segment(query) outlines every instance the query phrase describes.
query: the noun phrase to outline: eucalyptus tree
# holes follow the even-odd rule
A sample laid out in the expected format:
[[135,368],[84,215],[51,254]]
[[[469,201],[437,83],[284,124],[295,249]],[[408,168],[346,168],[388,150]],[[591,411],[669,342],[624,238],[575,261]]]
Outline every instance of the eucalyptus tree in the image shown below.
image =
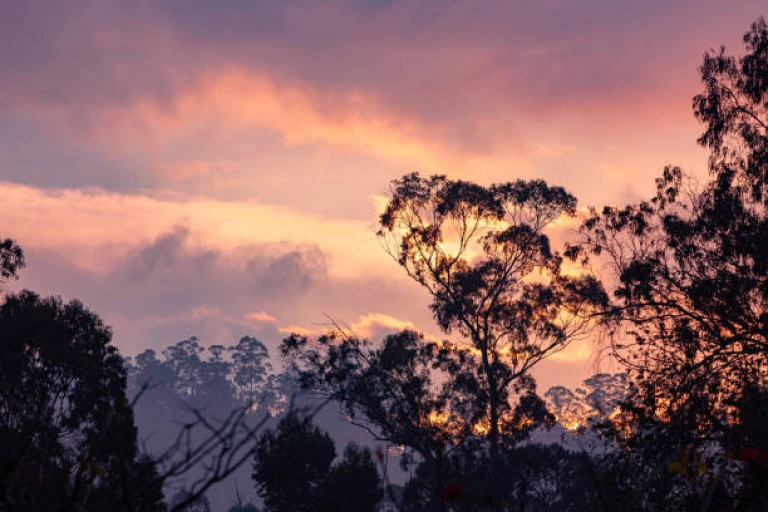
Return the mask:
[[606,317],[624,335],[615,338],[614,354],[629,367],[645,398],[641,402],[653,407],[657,417],[676,417],[683,433],[693,437],[710,436],[727,429],[733,420],[734,405],[745,391],[755,387],[765,389],[768,380],[768,165],[768,28],[761,17],[744,37],[747,53],[738,58],[726,54],[724,49],[706,54],[700,70],[704,91],[694,98],[694,114],[704,124],[704,132],[697,142],[710,149],[710,179],[701,187],[691,186],[679,168],[668,166],[657,181],[657,195],[651,200],[620,208],[608,207],[593,213],[583,226],[586,244],[615,275],[614,301],[606,311]]
[[267,510],[275,512],[316,512],[321,498],[321,486],[330,469],[336,455],[334,442],[327,434],[312,423],[311,418],[288,413],[280,422],[274,430],[267,430],[259,437],[255,454],[252,478],[256,484],[258,494],[264,499]]
[[[467,353],[467,362],[457,376],[464,391],[472,395],[477,406],[479,419],[485,423],[490,447],[492,479],[499,479],[501,437],[518,429],[511,404],[512,394],[529,392],[532,387],[531,368],[589,331],[593,311],[608,300],[599,282],[589,275],[573,276],[563,272],[563,257],[551,248],[547,232],[558,220],[575,214],[576,199],[562,188],[548,185],[540,180],[503,183],[486,186],[436,175],[426,178],[413,173],[392,182],[390,200],[380,219],[378,234],[386,250],[408,275],[428,292],[435,320],[444,332],[457,338],[449,349]],[[493,504],[496,511],[502,506],[497,495]]]
[[[705,508],[723,476],[716,476],[716,468],[726,463],[723,452],[734,454],[764,446],[768,439],[765,429],[746,429],[744,425],[759,425],[765,421],[760,408],[747,406],[768,391],[768,149],[768,25],[761,17],[744,36],[745,52],[740,58],[727,54],[724,48],[706,53],[700,69],[703,91],[693,99],[694,115],[705,127],[698,143],[710,150],[708,181],[697,186],[676,167],[668,166],[656,181],[657,193],[650,201],[593,211],[583,225],[585,256],[600,262],[613,276],[613,301],[604,311],[606,322],[616,334],[612,339],[613,355],[626,365],[636,389],[632,402],[627,404],[628,420],[618,430],[630,435],[623,440],[662,459],[682,450],[685,474],[704,488],[692,495],[698,508]],[[700,462],[709,470],[697,475]],[[736,503],[748,498],[731,496]],[[574,257],[582,250],[577,247],[572,250]],[[712,442],[721,448],[713,452]]]
[[239,399],[245,403],[257,404],[264,398],[269,377],[272,367],[269,361],[269,353],[267,347],[258,339],[248,336],[243,336],[237,344],[228,348],[231,353],[232,379],[236,387]]

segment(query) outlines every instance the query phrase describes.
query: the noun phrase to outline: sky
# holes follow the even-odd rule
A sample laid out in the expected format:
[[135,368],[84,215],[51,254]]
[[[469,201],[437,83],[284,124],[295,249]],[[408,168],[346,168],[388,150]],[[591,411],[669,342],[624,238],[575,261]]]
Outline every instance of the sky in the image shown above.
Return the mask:
[[[14,238],[26,250],[28,265],[18,282],[5,285],[79,299],[113,326],[115,342],[125,356],[163,347],[194,335],[209,343],[233,344],[243,334],[255,335],[274,349],[287,331],[315,331],[335,321],[366,337],[409,326],[436,334],[426,296],[381,249],[373,230],[391,181],[408,172],[439,173],[485,184],[540,177],[575,194],[581,206],[628,203],[651,196],[655,178],[668,163],[705,177],[707,155],[695,142],[701,128],[692,116],[691,99],[700,90],[697,69],[706,50],[724,45],[738,54],[743,33],[766,10],[764,1],[657,0],[423,1],[372,0],[195,2],[170,0],[40,2],[31,0],[3,5],[0,28],[0,236]],[[597,356],[598,342],[585,339],[541,365],[536,374],[541,390],[556,384],[574,385],[593,372],[616,370]]]

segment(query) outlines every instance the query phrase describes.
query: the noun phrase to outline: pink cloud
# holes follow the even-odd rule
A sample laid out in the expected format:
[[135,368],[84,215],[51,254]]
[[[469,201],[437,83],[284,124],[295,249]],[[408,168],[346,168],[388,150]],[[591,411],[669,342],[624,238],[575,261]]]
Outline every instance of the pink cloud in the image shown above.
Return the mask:
[[258,312],[254,312],[246,314],[245,317],[246,319],[254,321],[258,323],[277,323],[277,319],[275,317],[264,311],[260,311]]

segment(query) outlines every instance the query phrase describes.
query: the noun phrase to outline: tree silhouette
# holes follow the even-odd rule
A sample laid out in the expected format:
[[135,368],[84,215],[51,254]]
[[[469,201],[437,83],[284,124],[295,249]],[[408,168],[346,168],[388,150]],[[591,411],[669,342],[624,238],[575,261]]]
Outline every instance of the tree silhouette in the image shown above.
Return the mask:
[[264,432],[258,441],[255,457],[253,478],[268,510],[272,512],[307,512],[316,511],[320,496],[320,487],[330,468],[335,456],[334,443],[328,435],[312,424],[311,418],[290,414],[282,419],[275,430]]
[[268,376],[272,368],[269,362],[269,354],[265,345],[261,341],[248,336],[241,338],[236,345],[228,349],[231,353],[232,361],[233,381],[237,387],[238,396],[242,402],[260,403],[264,397]]
[[322,512],[374,512],[383,494],[382,483],[372,456],[369,450],[352,444],[347,445],[341,460],[334,464],[335,446],[330,437],[312,423],[311,417],[292,412],[283,417],[275,429],[266,432],[260,437],[255,457],[253,479],[256,483],[258,492],[264,499],[266,510],[273,512],[301,511]]
[[120,356],[111,344],[111,331],[78,301],[63,303],[59,298],[42,298],[32,292],[25,291],[7,296],[0,308],[0,444],[3,448],[0,458],[0,506],[10,510],[162,510],[162,482],[157,476],[152,462],[138,454],[132,410],[126,395],[126,376]]
[[[501,466],[500,451],[502,425],[511,412],[512,393],[530,391],[532,382],[527,373],[541,360],[563,348],[572,340],[584,334],[589,326],[589,315],[594,307],[605,302],[606,298],[599,284],[591,277],[568,277],[562,273],[562,257],[551,249],[545,229],[563,215],[573,215],[577,200],[560,187],[551,187],[542,181],[521,181],[485,186],[439,176],[424,178],[414,173],[392,182],[392,196],[380,220],[379,235],[386,249],[411,278],[427,290],[432,300],[431,308],[438,323],[445,332],[458,334],[462,339],[454,349],[468,351],[474,363],[460,374],[465,389],[474,392],[479,411],[488,425],[493,480],[497,478]],[[494,498],[494,510],[500,510],[500,499]]]
[[640,400],[656,409],[655,415],[676,418],[681,436],[706,437],[727,429],[732,418],[729,404],[738,400],[746,385],[765,387],[768,356],[768,197],[766,190],[768,162],[768,33],[762,17],[744,37],[748,53],[737,60],[721,52],[706,54],[701,70],[705,91],[694,99],[695,115],[706,125],[699,142],[711,149],[710,165],[711,179],[701,190],[686,190],[681,170],[669,166],[657,181],[657,195],[650,201],[621,208],[608,207],[592,215],[583,226],[589,248],[611,266],[617,277],[614,303],[606,312],[614,326],[630,326],[624,336],[615,340],[614,353],[630,368],[647,400]]
[[[246,396],[237,397],[235,363],[226,357],[237,348],[213,345],[206,348],[195,336],[168,347],[159,359],[153,350],[148,350],[135,357],[129,364],[130,390],[139,396],[135,406],[142,432],[152,443],[148,450],[157,462],[161,478],[169,485],[183,485],[186,493],[184,500],[171,507],[181,510],[193,502],[214,485],[230,477],[255,453],[257,435],[270,419],[266,404],[257,411]],[[267,396],[268,381],[262,378],[260,395]],[[248,338],[252,345],[258,346],[261,342]],[[270,396],[270,404],[277,400]],[[260,389],[254,386],[252,392]],[[242,351],[243,339],[239,346]]]
[[[433,480],[431,509],[442,510],[440,499],[444,484],[441,474],[448,455],[467,437],[472,426],[470,419],[461,415],[462,410],[471,409],[464,394],[455,394],[448,373],[435,374],[443,358],[452,355],[446,350],[442,350],[434,343],[427,343],[421,334],[409,330],[387,336],[380,347],[338,330],[310,341],[307,337],[294,335],[284,340],[281,350],[298,373],[298,378],[303,388],[313,390],[340,403],[353,423],[365,429],[377,440],[406,447],[428,461],[437,473]],[[457,365],[461,362],[451,356],[447,361]],[[444,381],[442,385],[435,382],[436,377]]]
[[0,278],[4,279],[15,278],[17,275],[19,270],[24,267],[25,263],[23,250],[11,239],[5,239],[0,241]]
[[[127,366],[111,342],[111,329],[76,300],[66,303],[55,297],[42,298],[30,290],[4,296],[0,308],[0,486],[0,510],[105,510],[138,511],[166,510],[162,491],[164,484],[197,473],[187,491],[169,509],[174,512],[205,500],[204,493],[213,485],[225,479],[254,455],[256,436],[269,417],[255,421],[250,415],[251,407],[236,407],[227,362],[223,359],[224,347],[211,346],[209,360],[200,360],[202,349],[194,338],[173,346],[161,362],[152,350],[139,355],[128,368],[133,379],[147,379],[134,388],[136,397],[130,402],[126,396]],[[214,404],[224,411],[223,417],[213,418],[201,412],[201,407],[192,404],[174,439],[156,455],[144,455],[138,451],[133,405],[152,390],[161,409],[169,409],[182,393],[188,400]],[[23,251],[7,239],[1,246],[3,270],[0,277],[14,277],[23,264]]]
[[[671,479],[688,478],[690,501],[680,507],[706,508],[711,505],[715,490],[727,478],[722,461],[724,454],[766,446],[768,439],[755,431],[749,441],[735,433],[749,421],[745,405],[766,390],[768,353],[768,125],[768,27],[761,17],[744,37],[747,54],[738,58],[726,54],[724,49],[706,54],[700,70],[704,91],[693,99],[694,114],[705,126],[698,142],[710,150],[710,179],[701,187],[692,187],[678,167],[667,167],[657,182],[657,194],[651,200],[621,208],[609,207],[593,212],[582,227],[590,254],[609,266],[615,275],[613,303],[605,310],[606,321],[614,333],[613,354],[626,365],[636,387],[634,397],[624,405],[628,418],[616,430],[620,439],[636,453],[644,454],[644,466],[676,467],[680,474],[659,478],[662,497]],[[570,255],[577,256],[582,250],[574,247]]]
[[201,356],[206,349],[201,346],[197,337],[193,336],[190,338],[179,342],[174,345],[167,347],[163,352],[165,362],[173,372],[175,379],[174,383],[177,393],[188,400],[196,400],[201,391],[202,375],[202,360]]
[[318,511],[323,512],[332,512],[351,511],[358,512],[375,512],[383,494],[381,483],[376,465],[370,452],[367,448],[362,448],[350,443],[345,449],[342,460],[333,465],[321,485]]

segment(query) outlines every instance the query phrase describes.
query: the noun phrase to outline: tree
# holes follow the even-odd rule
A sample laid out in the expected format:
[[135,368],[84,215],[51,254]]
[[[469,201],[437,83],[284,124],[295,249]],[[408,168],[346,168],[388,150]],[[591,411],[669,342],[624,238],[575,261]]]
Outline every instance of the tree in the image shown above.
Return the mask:
[[257,491],[263,499],[268,510],[274,512],[302,512],[315,511],[320,498],[320,487],[335,457],[334,443],[329,436],[311,423],[311,418],[288,414],[280,422],[275,430],[264,432],[258,440],[255,456],[253,478],[257,485]]
[[281,420],[275,430],[266,432],[260,437],[255,458],[253,478],[268,510],[276,512],[291,511],[333,512],[337,511],[374,512],[383,493],[381,480],[369,449],[348,444],[341,460],[332,465],[335,454],[335,446],[329,436],[312,423],[311,417],[290,413]]
[[[366,430],[377,440],[406,447],[429,463],[433,471],[430,508],[442,511],[441,497],[444,483],[442,475],[448,462],[447,456],[466,439],[472,428],[470,404],[465,403],[467,394],[455,393],[447,371],[457,371],[466,358],[462,351],[454,357],[448,350],[426,342],[421,334],[408,330],[386,337],[380,346],[375,346],[370,342],[338,330],[310,341],[306,336],[293,335],[284,340],[281,350],[291,363],[303,388],[312,390],[340,403],[354,424]],[[461,414],[470,409],[470,417]],[[410,457],[406,455],[403,460],[406,464]],[[439,378],[444,384],[435,383]]]
[[[545,229],[563,215],[574,215],[577,200],[560,187],[551,187],[542,181],[521,181],[485,186],[439,176],[424,178],[414,173],[392,182],[392,196],[380,220],[379,236],[387,250],[409,276],[427,290],[432,300],[431,308],[438,323],[445,332],[458,334],[461,339],[455,349],[470,352],[474,364],[461,375],[465,389],[474,393],[481,414],[486,422],[492,462],[492,478],[496,480],[501,466],[500,449],[503,422],[512,413],[510,402],[513,393],[530,391],[532,383],[528,373],[538,362],[563,348],[572,340],[584,334],[590,324],[588,318],[594,307],[605,302],[606,298],[599,283],[590,277],[568,277],[562,271],[562,257],[551,249]],[[500,510],[500,498],[494,498],[494,510]]]
[[351,511],[358,512],[375,512],[378,504],[382,497],[383,491],[376,465],[370,452],[367,448],[362,448],[350,443],[345,449],[342,460],[335,464],[326,476],[321,486],[320,495],[319,512],[326,512]]
[[668,464],[678,469],[681,475],[662,474],[658,481],[686,478],[689,482],[685,507],[706,508],[716,494],[713,490],[727,480],[725,456],[768,445],[763,429],[754,430],[749,440],[741,434],[744,425],[763,422],[758,410],[745,406],[768,389],[768,255],[768,27],[761,17],[744,37],[746,54],[738,58],[726,54],[724,48],[706,54],[700,70],[704,91],[693,99],[695,117],[705,125],[698,142],[710,150],[710,179],[701,187],[692,187],[678,167],[668,166],[657,181],[657,193],[651,200],[621,208],[611,207],[593,211],[582,227],[587,253],[576,247],[571,253],[597,259],[614,271],[613,301],[603,312],[613,335],[612,354],[626,364],[635,387],[634,397],[624,405],[626,416],[617,429],[621,441],[636,453],[645,453],[647,462],[666,468]]
[[151,452],[158,466],[161,479],[168,485],[183,485],[186,493],[171,507],[171,511],[182,510],[191,505],[214,485],[230,477],[255,453],[257,435],[270,418],[268,414],[253,410],[251,403],[237,403],[232,382],[233,364],[224,357],[229,350],[221,345],[202,346],[197,338],[191,337],[167,348],[160,359],[152,349],[138,355],[129,365],[131,391],[137,395],[136,411],[142,431],[152,442]]
[[194,400],[199,397],[202,380],[201,370],[202,370],[202,360],[201,356],[206,349],[201,346],[197,337],[193,336],[190,338],[179,342],[174,345],[167,347],[163,352],[165,363],[172,370],[175,377],[174,383],[178,394],[188,400]]
[[739,59],[726,55],[724,49],[707,54],[700,69],[705,91],[694,98],[694,113],[706,128],[698,143],[710,148],[710,180],[702,189],[688,190],[681,170],[669,166],[657,181],[657,193],[653,200],[622,208],[606,207],[600,212],[593,211],[583,228],[588,249],[612,268],[616,277],[615,300],[605,312],[608,323],[623,336],[614,338],[614,355],[629,367],[649,416],[668,420],[668,429],[677,428],[677,442],[682,443],[722,436],[733,420],[733,406],[749,386],[765,389],[768,358],[768,224],[768,66],[768,30],[762,17],[744,37],[748,53]]
[[573,430],[593,426],[610,418],[619,412],[621,403],[627,400],[630,390],[628,378],[624,372],[615,374],[597,374],[584,380],[581,386],[572,391],[562,386],[556,386],[549,389],[544,396],[549,411],[556,416],[558,423],[566,429]]
[[265,391],[268,375],[272,369],[269,360],[268,350],[262,342],[249,336],[241,337],[237,345],[227,349],[232,352],[233,381],[237,387],[238,395],[242,401],[255,404],[260,403]]
[[64,303],[58,298],[42,298],[29,290],[6,297],[0,308],[0,474],[0,509],[47,510],[54,508],[62,510],[162,510],[162,482],[157,476],[153,462],[138,454],[131,406],[126,396],[126,376],[120,356],[111,342],[111,332],[99,318],[76,301]]
[[0,241],[0,279],[7,279],[17,277],[18,271],[24,267],[25,263],[23,250],[11,239],[5,239]]
[[[135,389],[136,396],[130,403],[126,395],[127,366],[111,342],[111,330],[77,300],[65,304],[57,297],[42,298],[30,290],[6,296],[0,306],[0,481],[0,510],[165,510],[162,490],[165,483],[189,474],[192,469],[200,471],[184,496],[170,510],[175,512],[201,500],[208,488],[229,476],[255,453],[255,436],[267,420],[251,421],[249,408],[234,408],[222,419],[210,419],[194,406],[188,409],[189,417],[170,444],[155,457],[139,453],[132,405],[157,383],[151,377],[160,377],[161,397],[159,404],[165,407],[179,390],[196,393],[195,386],[231,390],[225,361],[220,357],[224,347],[211,347],[212,358],[204,363],[199,360],[200,349],[194,339],[177,345],[171,357],[176,366],[161,363],[151,350],[137,357],[135,365],[128,365],[133,377],[149,378]],[[23,264],[23,251],[8,239],[0,245],[0,278],[14,277]],[[214,394],[204,392],[203,396],[220,402]]]

